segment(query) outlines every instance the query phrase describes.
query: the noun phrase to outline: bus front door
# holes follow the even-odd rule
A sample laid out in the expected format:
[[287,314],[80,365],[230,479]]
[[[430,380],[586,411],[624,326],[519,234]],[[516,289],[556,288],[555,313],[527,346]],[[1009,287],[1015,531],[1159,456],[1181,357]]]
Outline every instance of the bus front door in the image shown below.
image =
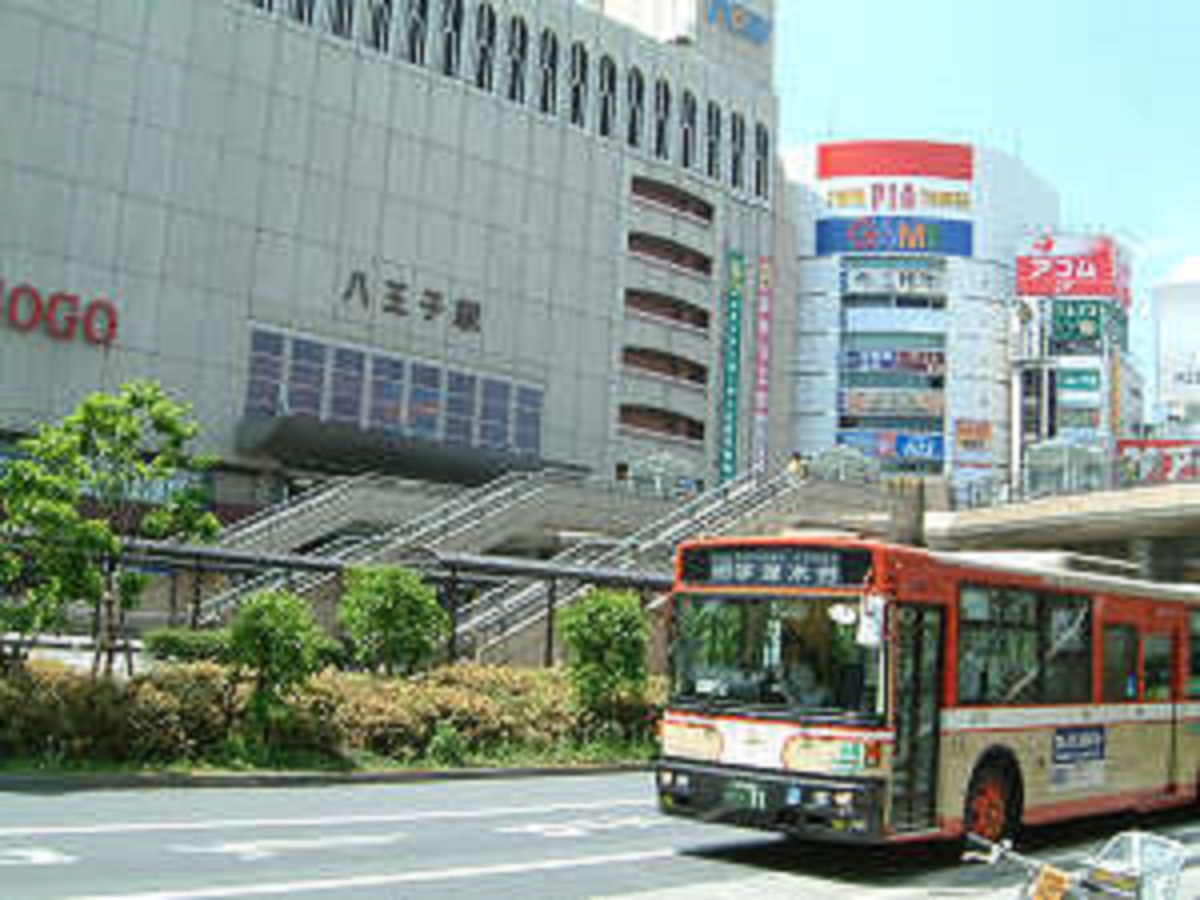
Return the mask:
[[896,639],[894,701],[895,750],[893,755],[891,801],[891,825],[897,832],[922,830],[935,826],[937,811],[937,784],[940,717],[942,694],[944,614],[941,608],[912,604],[896,605]]

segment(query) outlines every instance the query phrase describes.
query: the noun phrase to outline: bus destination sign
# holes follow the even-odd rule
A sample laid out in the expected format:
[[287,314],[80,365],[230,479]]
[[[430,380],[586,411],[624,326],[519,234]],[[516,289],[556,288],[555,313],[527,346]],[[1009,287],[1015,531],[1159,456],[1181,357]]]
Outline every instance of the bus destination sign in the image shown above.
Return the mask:
[[870,570],[871,559],[869,551],[858,549],[794,546],[761,546],[744,546],[696,547],[684,551],[682,562],[682,577],[685,582],[696,584],[823,588],[860,587]]

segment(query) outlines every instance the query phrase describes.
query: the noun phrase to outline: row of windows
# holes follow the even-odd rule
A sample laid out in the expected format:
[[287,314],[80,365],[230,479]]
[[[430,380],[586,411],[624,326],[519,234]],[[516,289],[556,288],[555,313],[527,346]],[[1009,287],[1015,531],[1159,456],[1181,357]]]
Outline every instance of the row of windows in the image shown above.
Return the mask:
[[701,387],[707,387],[708,373],[707,367],[692,360],[661,350],[649,348],[625,347],[623,351],[623,364],[630,369],[685,382]]
[[656,292],[640,289],[627,289],[625,297],[625,303],[628,310],[704,331],[709,330],[710,316],[708,311],[697,305],[681,299]]
[[[1088,597],[1045,593],[1022,589],[964,585],[960,594],[958,686],[959,701],[966,704],[1015,705],[1092,702],[1093,694],[1093,658],[1092,603]],[[1102,703],[1171,700],[1175,647],[1170,634],[1140,634],[1133,625],[1105,624],[1102,629]],[[1186,690],[1190,697],[1200,694],[1197,652],[1200,646],[1200,617],[1193,614],[1191,676]],[[1139,643],[1141,651],[1140,689],[1139,693]]]
[[879,294],[877,295],[845,295],[842,300],[843,309],[893,308],[900,309],[945,309],[947,305],[947,300],[945,296],[918,296],[902,294]]
[[703,422],[673,411],[653,407],[631,404],[621,406],[619,413],[620,425],[666,437],[701,443],[705,440],[705,426]]
[[[502,91],[509,101],[522,105],[532,102],[543,115],[563,114],[560,87],[565,89],[565,113],[570,124],[581,128],[594,127],[599,136],[649,151],[660,160],[676,159],[684,169],[702,171],[710,178],[765,199],[770,196],[771,138],[767,125],[755,123],[753,148],[748,148],[746,116],[736,111],[728,114],[728,134],[724,133],[726,116],[718,102],[708,101],[702,112],[696,94],[685,88],[677,96],[669,80],[662,76],[649,85],[643,71],[635,65],[622,74],[613,56],[604,53],[595,64],[584,41],[572,41],[564,63],[558,35],[548,27],[540,32],[534,54],[528,22],[517,14],[501,24],[491,2],[474,3],[468,20],[466,0],[440,0],[434,20],[434,0],[249,0],[256,8],[279,12],[310,26],[322,18],[330,33],[347,38],[358,37],[378,52],[396,53],[409,62],[424,66],[431,51],[438,71],[449,77],[464,77],[484,92]],[[464,41],[469,40],[470,61],[464,58]],[[526,95],[533,75],[533,97]]]
[[256,329],[251,334],[250,361],[245,410],[248,416],[306,415],[321,420],[398,435],[409,435],[457,446],[507,450],[536,455],[541,451],[543,391],[463,371],[445,370],[432,364],[344,347],[331,346],[312,339]]

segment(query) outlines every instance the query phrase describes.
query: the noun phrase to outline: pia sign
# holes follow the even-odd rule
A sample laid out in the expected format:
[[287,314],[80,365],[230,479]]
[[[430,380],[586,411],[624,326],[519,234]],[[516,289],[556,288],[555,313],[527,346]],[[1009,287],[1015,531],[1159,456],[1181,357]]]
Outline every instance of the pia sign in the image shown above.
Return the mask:
[[747,40],[756,45],[763,46],[769,42],[771,31],[771,22],[765,17],[755,12],[745,5],[734,0],[709,0],[708,13],[709,24],[721,24],[736,35]]
[[917,217],[866,216],[857,218],[836,217],[819,220],[817,224],[817,255],[848,254],[928,254],[970,257],[973,252],[973,228],[971,223],[963,221]]
[[5,324],[19,334],[29,334],[40,330],[50,338],[64,342],[79,340],[95,346],[108,347],[114,343],[118,329],[118,315],[115,306],[108,299],[98,298],[86,302],[78,295],[64,291],[44,292],[29,284],[21,284],[8,289],[0,279],[0,296]]

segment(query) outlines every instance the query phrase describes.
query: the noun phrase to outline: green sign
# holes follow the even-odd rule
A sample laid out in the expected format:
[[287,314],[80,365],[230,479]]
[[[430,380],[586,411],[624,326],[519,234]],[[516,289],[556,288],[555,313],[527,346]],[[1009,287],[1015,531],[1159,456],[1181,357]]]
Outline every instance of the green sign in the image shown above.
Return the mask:
[[1100,373],[1093,369],[1058,369],[1056,377],[1056,382],[1059,390],[1072,391],[1088,391],[1092,392],[1100,390]]
[[719,481],[724,482],[730,480],[737,474],[738,414],[741,373],[741,346],[742,312],[745,278],[745,260],[741,253],[730,251],[727,258],[728,274],[722,366],[723,378],[721,425],[719,448]]
[[1089,300],[1059,299],[1054,301],[1051,320],[1051,352],[1057,354],[1091,354],[1101,352],[1106,308],[1112,304],[1105,301]]

